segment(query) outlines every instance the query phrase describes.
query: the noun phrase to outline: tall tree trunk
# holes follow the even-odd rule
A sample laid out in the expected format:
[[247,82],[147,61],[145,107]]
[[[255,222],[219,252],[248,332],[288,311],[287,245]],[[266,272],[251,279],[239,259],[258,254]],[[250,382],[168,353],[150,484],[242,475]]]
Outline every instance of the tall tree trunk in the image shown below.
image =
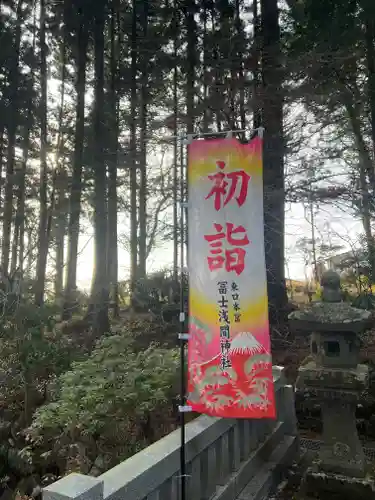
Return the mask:
[[63,122],[65,102],[66,59],[66,35],[64,30],[63,41],[61,45],[61,59],[60,63],[61,71],[61,84],[58,129],[58,137],[56,151],[56,180],[57,200],[53,216],[55,220],[55,277],[54,281],[55,295],[55,300],[57,304],[62,305],[63,295],[63,281],[64,267],[66,218],[66,200],[65,195],[67,187],[67,175],[62,162],[63,144],[64,140],[63,131]]
[[245,97],[245,83],[243,62],[244,42],[244,36],[242,24],[241,20],[240,7],[240,0],[235,0],[235,17],[236,35],[237,43],[236,52],[238,60],[237,62],[238,70],[239,96],[239,106],[240,128],[245,131],[246,128],[246,120]]
[[371,216],[371,201],[372,197],[369,191],[369,187],[367,182],[366,175],[373,165],[367,146],[362,134],[360,120],[355,105],[355,99],[350,96],[345,92],[346,99],[344,100],[359,155],[359,184],[361,196],[361,211],[362,221],[365,233],[366,243],[368,254],[370,269],[370,277],[371,283],[375,283],[375,241],[372,233]]
[[[202,6],[202,13],[203,31],[202,35],[203,41],[203,48],[202,46],[203,54],[202,69],[203,77],[202,75],[203,83],[203,133],[207,133],[209,128],[209,105],[208,100],[209,90],[207,70],[209,57],[208,56],[209,43],[208,42],[207,24],[208,16],[208,2],[205,0]],[[178,25],[176,21],[176,30],[175,43],[177,38]],[[175,15],[177,21],[177,8],[176,4],[174,8],[176,13]],[[175,52],[176,54],[176,47]]]
[[[4,119],[0,117],[0,213],[2,212],[3,182],[3,176],[4,156],[5,132],[5,128]],[[0,104],[0,113],[3,114],[4,112],[3,106],[4,105]]]
[[253,84],[253,94],[252,98],[253,102],[253,124],[254,130],[261,126],[262,122],[262,118],[260,98],[259,98],[261,83],[261,73],[260,69],[261,49],[261,27],[259,11],[258,6],[258,0],[253,0],[253,28],[254,34],[253,47],[254,61]]
[[237,36],[234,32],[234,28],[236,22],[233,16],[234,12],[229,0],[220,0],[221,8],[221,33],[226,33],[225,38],[229,38],[221,46],[221,60],[225,61],[224,76],[224,81],[228,82],[226,88],[228,96],[228,100],[225,106],[226,112],[226,119],[229,130],[235,130],[237,121],[236,97],[239,81],[237,73],[237,51],[236,40]]
[[40,192],[40,215],[38,235],[38,253],[36,269],[35,296],[35,301],[37,305],[42,305],[44,300],[45,284],[48,249],[48,238],[47,229],[48,217],[47,194],[47,61],[46,30],[45,26],[46,16],[46,9],[45,0],[40,0],[40,59],[41,91],[40,114],[41,133],[40,138],[41,143],[40,152],[40,184],[39,188]]
[[65,195],[67,188],[67,175],[65,169],[60,169],[56,180],[57,186],[57,201],[55,209],[55,277],[54,281],[55,295],[55,302],[61,306],[61,302],[63,298],[63,280],[65,261],[64,262],[65,250],[65,244],[64,246],[66,229],[66,199]]
[[319,283],[318,263],[317,260],[316,242],[315,229],[315,223],[314,204],[311,197],[310,196],[309,205],[310,219],[311,229],[312,251],[313,267],[314,277],[316,285],[320,284]]
[[[3,203],[3,168],[5,164],[4,162],[6,127],[5,106],[3,100],[1,100],[0,105],[0,213],[2,217]],[[0,8],[0,45],[3,41],[3,33],[5,33],[4,22],[3,9]],[[0,67],[4,67],[6,62],[7,55],[7,51],[3,51],[0,55]],[[0,86],[0,90],[3,95],[4,92],[4,81]],[[1,1],[0,4],[1,7]]]
[[[16,220],[19,219],[19,249],[18,247],[19,261],[18,268],[21,278],[24,278],[25,258],[25,221],[26,217],[25,210],[26,189],[25,184],[27,169],[27,165],[30,147],[30,135],[34,122],[33,111],[34,113],[33,102],[33,98],[35,78],[35,74],[32,72],[31,77],[28,106],[28,113],[24,132],[23,157],[19,186],[19,194],[17,202]],[[36,2],[33,2],[33,32],[32,53],[34,57],[35,55],[37,39],[37,29],[36,25],[37,11],[37,7]],[[31,258],[32,252],[30,252],[30,260]]]
[[24,196],[23,198],[23,202],[20,209],[20,213],[23,214],[20,225],[19,238],[19,263],[18,267],[20,276],[23,278],[24,274],[25,251],[25,211]]
[[190,134],[194,133],[195,117],[195,93],[194,89],[195,85],[196,53],[196,24],[194,19],[195,9],[196,9],[195,0],[186,0],[186,22],[187,44],[187,56],[186,91],[187,124],[187,133]]
[[178,17],[177,0],[174,0],[174,58],[173,81],[173,133],[174,137],[173,146],[173,275],[174,281],[177,285],[178,279],[178,247],[179,241],[178,236],[179,232],[178,223],[178,141],[177,137],[178,133],[178,56]]
[[[6,175],[4,199],[3,224],[3,229],[2,233],[3,237],[2,242],[2,258],[1,265],[4,272],[8,273],[11,232],[13,213],[13,196],[14,174],[14,157],[16,137],[16,131],[13,127],[13,123],[9,123],[8,138],[7,161]],[[13,122],[14,118],[10,118],[9,122]],[[15,109],[11,114],[16,113]]]
[[277,0],[261,0],[262,18],[263,52],[262,56],[263,84],[263,106],[264,146],[263,150],[264,172],[264,226],[268,292],[271,324],[283,320],[287,301],[287,296],[285,283],[284,232],[285,227],[284,200],[284,149],[283,126],[283,109],[281,53],[279,18]]
[[[196,7],[195,0],[186,0],[186,22],[187,44],[187,60],[186,83],[186,116],[187,114],[186,130],[187,134],[193,134],[195,127],[195,119],[196,115],[195,106],[195,87],[197,59],[196,48],[197,39],[196,32],[196,23],[194,18]],[[185,265],[186,260],[183,254],[187,255],[187,239],[188,213],[186,209],[185,217],[181,217],[181,223],[184,218],[184,224],[180,224],[181,256],[181,265]],[[181,201],[185,201],[187,192],[187,176],[184,180],[184,156],[181,148],[180,155],[180,191]],[[184,286],[183,274],[183,269],[181,269],[181,278],[180,287]],[[185,296],[187,292],[181,292],[181,297]],[[186,322],[180,326],[186,329]],[[181,204],[180,211],[185,210]],[[181,306],[185,307],[182,303]]]
[[31,227],[30,226],[27,230],[27,259],[26,274],[29,280],[32,276],[33,258],[33,253],[34,247],[33,236],[33,232]]
[[130,280],[131,286],[131,296],[132,306],[134,306],[134,295],[138,271],[138,242],[137,199],[137,161],[136,138],[136,131],[137,127],[136,118],[137,96],[137,23],[136,0],[132,1],[132,21],[131,38],[130,42],[131,46],[131,90],[130,133],[130,156],[131,160],[130,171],[131,223],[130,238],[131,236],[130,247],[131,271],[131,276]]
[[216,125],[217,131],[220,132],[222,127],[221,126],[222,109],[221,108],[222,101],[221,86],[221,75],[219,59],[219,53],[217,40],[216,19],[216,14],[214,2],[211,2],[211,29],[214,41],[213,54],[214,76],[214,88],[213,92],[214,96]]
[[111,8],[110,41],[110,77],[109,96],[110,114],[109,141],[110,149],[108,159],[108,270],[111,287],[111,301],[114,317],[118,317],[119,313],[118,292],[118,253],[117,220],[117,170],[118,148],[118,100],[116,95],[118,78],[118,57],[117,46],[120,28],[118,25],[116,34],[116,17],[119,7],[117,0],[113,0]]
[[22,164],[20,173],[17,194],[17,203],[12,246],[11,271],[12,275],[17,271],[17,257],[19,257],[18,261],[19,263],[19,270],[22,274],[23,260],[23,245],[25,209],[25,182],[28,158],[29,157],[30,141],[30,133],[32,125],[32,103],[30,98],[28,109],[28,114],[24,130]]
[[84,146],[85,126],[85,94],[88,35],[83,13],[81,10],[79,14],[80,19],[77,38],[77,54],[78,52],[76,91],[77,95],[74,148],[72,181],[71,184],[68,229],[67,266],[66,276],[64,306],[62,315],[64,320],[71,318],[73,310],[75,306],[75,297],[77,270],[80,214],[81,210],[82,178],[83,150]]
[[148,96],[148,45],[147,41],[148,31],[148,0],[143,0],[142,25],[143,38],[142,43],[143,54],[139,55],[142,62],[141,87],[140,122],[140,176],[139,199],[139,255],[138,278],[146,278],[147,241],[147,118]]
[[362,221],[365,234],[368,257],[370,272],[370,283],[373,284],[375,283],[375,246],[373,232],[372,233],[370,202],[371,196],[370,198],[367,182],[366,180],[365,167],[362,161],[360,161],[359,174],[361,197],[362,205],[361,209]]
[[370,108],[371,134],[372,140],[372,164],[367,173],[373,190],[375,191],[375,49],[374,45],[375,41],[375,9],[372,2],[365,11],[365,30],[366,52],[366,60],[368,79],[368,89],[369,97],[368,97]]
[[96,337],[110,330],[108,311],[109,285],[107,264],[107,204],[106,200],[107,194],[107,182],[103,140],[105,136],[104,123],[104,49],[105,3],[96,5],[95,12],[94,43],[94,75],[95,79],[94,94],[94,192],[94,229],[95,233],[94,248],[94,268],[91,291],[91,298],[89,312],[93,332]]
[[20,50],[23,1],[19,0],[17,5],[16,14],[17,15],[14,43],[14,52],[10,60],[9,77],[10,86],[9,87],[9,101],[12,105],[8,111],[8,136],[7,159],[6,178],[4,194],[3,228],[2,235],[2,256],[1,261],[2,271],[8,273],[10,250],[10,241],[13,211],[13,197],[15,150],[17,129],[19,118],[19,99],[18,95],[19,77],[19,68]]

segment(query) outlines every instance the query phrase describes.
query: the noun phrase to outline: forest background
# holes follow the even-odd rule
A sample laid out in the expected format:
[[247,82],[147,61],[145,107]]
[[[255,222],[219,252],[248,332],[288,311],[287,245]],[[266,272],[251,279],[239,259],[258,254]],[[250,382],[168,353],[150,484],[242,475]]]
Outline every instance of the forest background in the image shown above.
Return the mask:
[[1,227],[0,404],[0,481],[6,494],[19,491],[27,494],[72,469],[99,474],[175,427],[176,379],[175,322],[181,278],[179,269],[181,236],[178,201],[181,193],[180,165],[184,162],[176,135],[246,129],[248,134],[237,133],[241,140],[259,126],[264,126],[264,183],[266,259],[272,337],[289,338],[286,314],[289,308],[285,277],[301,278],[307,270],[317,282],[322,261],[349,248],[353,285],[375,282],[374,207],[375,173],[375,4],[370,0],[199,0],[0,0],[0,223]]

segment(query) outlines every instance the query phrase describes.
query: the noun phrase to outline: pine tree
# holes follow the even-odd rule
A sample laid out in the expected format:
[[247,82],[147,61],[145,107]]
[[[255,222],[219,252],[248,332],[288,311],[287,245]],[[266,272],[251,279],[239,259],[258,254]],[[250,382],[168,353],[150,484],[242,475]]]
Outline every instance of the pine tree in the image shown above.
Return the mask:
[[277,0],[261,0],[262,31],[262,75],[263,79],[262,122],[264,129],[264,148],[263,152],[264,172],[264,226],[268,292],[270,307],[270,322],[280,321],[287,302],[284,271],[284,236],[285,230],[284,221],[285,217],[284,194],[284,148],[283,125],[283,96],[282,91],[283,75],[281,61],[281,40]]

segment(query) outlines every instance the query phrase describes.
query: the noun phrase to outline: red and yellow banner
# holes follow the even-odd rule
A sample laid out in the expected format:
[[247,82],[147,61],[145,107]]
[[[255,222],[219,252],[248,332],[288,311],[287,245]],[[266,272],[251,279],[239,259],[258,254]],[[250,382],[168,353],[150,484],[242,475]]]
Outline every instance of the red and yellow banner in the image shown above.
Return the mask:
[[189,182],[188,237],[189,297],[188,391],[188,404],[197,412],[232,418],[275,418],[275,408],[270,347],[263,225],[262,146],[262,140],[258,137],[247,144],[242,144],[235,139],[195,140],[189,146],[188,178]]

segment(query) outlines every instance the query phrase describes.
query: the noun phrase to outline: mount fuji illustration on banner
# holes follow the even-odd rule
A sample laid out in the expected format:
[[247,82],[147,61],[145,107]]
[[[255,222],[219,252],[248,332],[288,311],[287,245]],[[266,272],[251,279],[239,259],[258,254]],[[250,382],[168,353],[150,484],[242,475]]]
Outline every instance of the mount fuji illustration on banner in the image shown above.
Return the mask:
[[263,233],[262,139],[257,137],[244,146],[235,139],[209,140],[195,140],[189,146],[189,245],[188,261],[190,285],[189,304],[188,384],[188,403],[194,411],[211,415],[232,418],[276,418],[268,318],[268,307]]

